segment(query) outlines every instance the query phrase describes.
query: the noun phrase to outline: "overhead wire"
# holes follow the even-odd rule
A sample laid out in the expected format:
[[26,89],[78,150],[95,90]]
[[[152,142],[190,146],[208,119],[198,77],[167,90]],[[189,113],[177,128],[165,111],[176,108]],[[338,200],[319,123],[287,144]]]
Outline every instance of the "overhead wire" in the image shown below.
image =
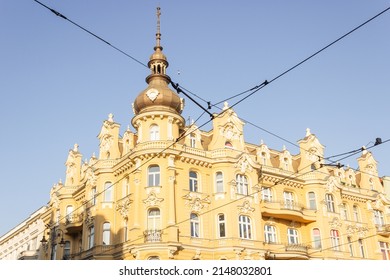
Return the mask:
[[[358,29],[372,20],[385,12],[390,9],[390,7],[373,17],[357,27],[346,34],[342,36],[317,52],[295,65],[276,77],[269,81],[266,80],[261,84],[249,90],[243,92],[230,98],[215,104],[211,106],[214,106],[220,103],[230,99],[244,94],[250,91],[252,91],[251,93],[235,103],[230,108],[234,107],[248,98],[262,88],[286,74],[305,62],[318,54],[345,37]],[[33,0],[49,10],[58,16],[66,20],[80,28],[86,32],[93,36],[112,47],[118,51],[142,65],[147,67],[147,65],[143,63],[111,44],[95,34],[91,32],[74,22],[70,20],[63,15],[36,0]],[[212,120],[215,116],[211,115],[205,108],[201,107],[205,112],[209,113]],[[176,139],[175,143],[183,137]],[[223,112],[222,112],[216,116],[220,116]],[[210,103],[208,101],[208,106],[210,107]],[[205,124],[198,128],[199,130]],[[203,101],[207,102],[204,98]],[[118,182],[123,179],[122,177]]]
[[[310,59],[344,38],[360,28],[389,10],[390,8],[390,7],[382,11],[361,24],[342,36],[332,42],[310,56],[295,65],[277,76],[270,81],[265,80],[264,82],[248,90],[242,92],[222,101],[218,102],[213,105],[199,96],[181,86],[177,83],[171,82],[171,83],[179,94],[182,93],[184,94],[205,112],[209,114],[209,115],[212,120],[215,116],[208,111],[212,106],[217,107],[216,105],[231,99],[242,95],[248,92],[252,91],[251,93],[240,100],[233,104],[230,108],[234,107],[270,83],[278,79]],[[130,58],[144,67],[149,68],[146,64],[125,52],[107,41],[94,33],[85,28],[77,23],[71,20],[59,12],[53,9],[37,0],[34,1],[50,11],[61,18],[62,18],[108,45],[118,51]],[[270,134],[271,135],[280,139],[299,148],[299,146],[292,142],[278,135],[256,125],[244,119],[244,121]],[[186,90],[191,94],[198,98],[207,103],[208,109],[205,108],[187,94],[182,89]],[[208,122],[201,126],[201,127],[206,126]]]
[[[201,213],[198,213],[199,217],[210,213],[227,206],[245,199],[249,197],[252,197],[257,194],[261,193],[262,189],[260,187],[260,189],[246,195],[242,195],[239,197],[235,199],[221,205],[205,211]],[[297,179],[300,177],[317,171],[318,170],[309,170],[303,173],[299,173],[298,169],[297,171],[279,181],[275,182],[273,186],[272,187],[283,184],[286,181],[290,180]],[[187,218],[161,229],[161,231],[166,230],[170,228],[184,223],[190,221],[191,218]],[[145,237],[140,237],[133,240],[129,240],[132,242],[135,242],[143,239]],[[111,250],[115,250],[115,248],[105,251],[105,253],[109,252]],[[302,168],[302,170],[307,168],[311,165],[307,165],[306,167]],[[261,187],[260,185],[256,184],[255,186],[257,185]],[[386,140],[384,143],[387,142]],[[294,177],[292,176],[297,175]]]
[[[261,88],[277,80],[288,73],[301,65],[319,54],[338,42],[354,32],[375,19],[383,14],[389,10],[390,10],[390,6],[375,15],[364,22],[343,35],[338,38],[319,50],[314,53],[283,72],[270,80],[269,81],[267,80],[259,85],[254,87],[248,91],[250,91],[254,90],[254,91],[246,96],[240,101],[235,104],[236,105],[241,102],[255,93],[259,90],[259,86]],[[241,93],[227,99],[225,99],[214,104],[219,104],[226,101],[227,100],[237,97],[246,93],[247,91],[245,91]]]

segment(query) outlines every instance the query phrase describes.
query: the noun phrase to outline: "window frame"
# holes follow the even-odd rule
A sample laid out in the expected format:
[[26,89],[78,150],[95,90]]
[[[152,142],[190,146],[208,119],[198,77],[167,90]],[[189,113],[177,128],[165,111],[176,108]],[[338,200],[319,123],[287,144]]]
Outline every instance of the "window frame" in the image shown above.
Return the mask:
[[246,239],[251,240],[252,238],[252,230],[251,219],[249,216],[245,215],[240,215],[239,218],[239,237],[242,239]]
[[287,234],[288,244],[290,245],[294,245],[299,244],[299,234],[297,229],[293,228],[288,228],[287,230]]
[[158,208],[154,207],[149,209],[148,208],[147,217],[147,229],[150,230],[160,230],[161,228],[161,210]]
[[192,238],[199,238],[200,236],[200,220],[199,215],[195,213],[191,213],[190,216],[190,234]]
[[150,124],[149,131],[149,140],[152,141],[156,141],[160,140],[160,127],[156,124],[152,124],[151,126]]
[[190,171],[189,174],[189,190],[192,192],[198,192],[199,190],[199,186],[198,173],[195,171]]
[[[217,215],[218,234],[218,238],[225,238],[226,236],[226,223],[225,214],[221,213]],[[222,220],[221,218],[222,216]],[[223,231],[223,235],[222,233]]]
[[315,249],[321,249],[322,247],[321,232],[319,228],[313,228],[312,230],[313,244]]
[[[311,191],[309,192],[308,193],[308,205],[310,210],[317,210],[317,204],[316,197],[316,193],[312,191]],[[310,196],[313,195],[312,197]]]
[[277,243],[277,240],[276,227],[272,225],[266,224],[264,226],[264,238],[265,242],[269,244],[273,243]]
[[379,243],[379,247],[382,254],[382,259],[385,260],[390,260],[390,248],[389,243],[382,241],[377,242]]
[[88,242],[87,245],[87,249],[90,249],[94,247],[95,230],[95,229],[94,225],[91,225],[88,229],[88,234],[87,238]]
[[108,222],[104,222],[102,228],[102,245],[110,245],[111,243],[111,224]]
[[[160,186],[161,182],[161,170],[159,165],[154,164],[149,166],[148,167],[148,187],[153,187]],[[157,168],[156,170],[152,170],[153,168]]]
[[325,193],[325,200],[327,208],[327,211],[333,213],[335,213],[335,205],[334,196],[331,194],[327,193],[326,195]]
[[246,175],[242,174],[237,174],[236,176],[237,190],[237,194],[244,195],[248,195],[249,185],[248,178]]
[[273,196],[272,190],[271,187],[262,187],[261,191],[262,201],[268,202],[272,202]]
[[[215,173],[215,181],[216,191],[217,193],[221,193],[224,192],[224,179],[223,172],[219,171]],[[218,176],[219,175],[222,177],[218,178]]]
[[332,229],[330,232],[330,237],[333,251],[340,251],[340,234],[338,230]]
[[103,202],[112,202],[113,200],[113,186],[112,182],[108,181],[104,183],[104,189]]

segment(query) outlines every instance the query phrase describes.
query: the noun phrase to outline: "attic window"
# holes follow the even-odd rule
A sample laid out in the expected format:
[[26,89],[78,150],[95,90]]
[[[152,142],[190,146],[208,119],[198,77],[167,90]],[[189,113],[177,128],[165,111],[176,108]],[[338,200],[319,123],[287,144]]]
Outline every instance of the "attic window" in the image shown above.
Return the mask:
[[233,146],[231,142],[230,141],[226,141],[225,144],[225,148],[233,148]]

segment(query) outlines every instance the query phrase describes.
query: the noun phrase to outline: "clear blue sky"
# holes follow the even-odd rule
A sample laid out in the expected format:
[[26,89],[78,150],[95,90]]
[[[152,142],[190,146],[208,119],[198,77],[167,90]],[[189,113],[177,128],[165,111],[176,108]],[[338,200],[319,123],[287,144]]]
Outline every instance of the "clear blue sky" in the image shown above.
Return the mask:
[[[94,151],[98,154],[98,133],[108,114],[112,112],[123,133],[133,116],[131,104],[140,91],[146,87],[145,79],[149,70],[47,10],[32,0],[9,1],[0,0],[0,30],[1,50],[0,55],[1,183],[2,197],[0,205],[1,221],[0,236],[14,227],[34,211],[47,203],[52,185],[65,177],[65,163],[69,149],[77,142],[84,158],[89,158]],[[274,78],[286,70],[389,6],[390,2],[385,0],[305,1],[181,1],[177,0],[139,1],[67,0],[63,1],[41,0],[47,5],[144,63],[152,53],[155,42],[156,21],[155,10],[158,4],[162,9],[161,26],[163,47],[170,64],[168,71],[172,79],[199,96],[214,103]],[[305,136],[305,130],[308,126],[325,147],[325,155],[329,156],[371,145],[377,136],[385,140],[390,139],[390,78],[390,13],[389,11],[333,46],[258,92],[237,106],[235,110],[240,117],[293,143]],[[258,144],[262,138],[270,148],[281,150],[284,144],[293,155],[299,152],[296,147],[264,131],[247,124],[245,128],[245,141]],[[371,149],[379,165],[379,176],[390,175],[390,142]],[[184,118],[196,119],[202,111],[187,99]],[[341,162],[356,169],[358,155]],[[198,122],[199,126],[209,119],[205,114]]]

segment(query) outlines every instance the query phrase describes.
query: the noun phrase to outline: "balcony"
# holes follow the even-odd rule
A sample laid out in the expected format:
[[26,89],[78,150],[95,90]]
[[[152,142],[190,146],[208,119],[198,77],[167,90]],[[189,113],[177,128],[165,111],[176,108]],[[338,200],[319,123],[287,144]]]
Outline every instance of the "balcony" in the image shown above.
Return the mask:
[[162,240],[162,230],[158,230],[152,229],[154,230],[145,230],[143,234],[144,234],[144,242],[146,243],[157,242],[161,242]]
[[115,252],[115,245],[97,245],[85,251],[79,252],[81,253],[72,254],[69,259],[75,260],[94,259],[112,259],[112,256]]
[[265,242],[264,247],[267,251],[266,259],[285,260],[305,260],[309,259],[308,250],[308,246],[303,244],[294,244],[272,243],[266,243]]
[[316,221],[316,210],[309,209],[295,202],[275,201],[263,201],[261,205],[261,211],[263,216],[278,218],[288,220],[305,223],[310,223]]
[[377,234],[385,237],[389,237],[390,235],[390,224],[386,224],[382,225],[376,225],[376,232]]
[[28,250],[26,251],[22,251],[18,256],[18,260],[37,260],[38,258],[38,253],[40,253],[36,250]]
[[66,216],[65,226],[65,230],[66,230],[68,234],[71,234],[82,231],[83,223],[83,215],[81,214],[71,214]]

